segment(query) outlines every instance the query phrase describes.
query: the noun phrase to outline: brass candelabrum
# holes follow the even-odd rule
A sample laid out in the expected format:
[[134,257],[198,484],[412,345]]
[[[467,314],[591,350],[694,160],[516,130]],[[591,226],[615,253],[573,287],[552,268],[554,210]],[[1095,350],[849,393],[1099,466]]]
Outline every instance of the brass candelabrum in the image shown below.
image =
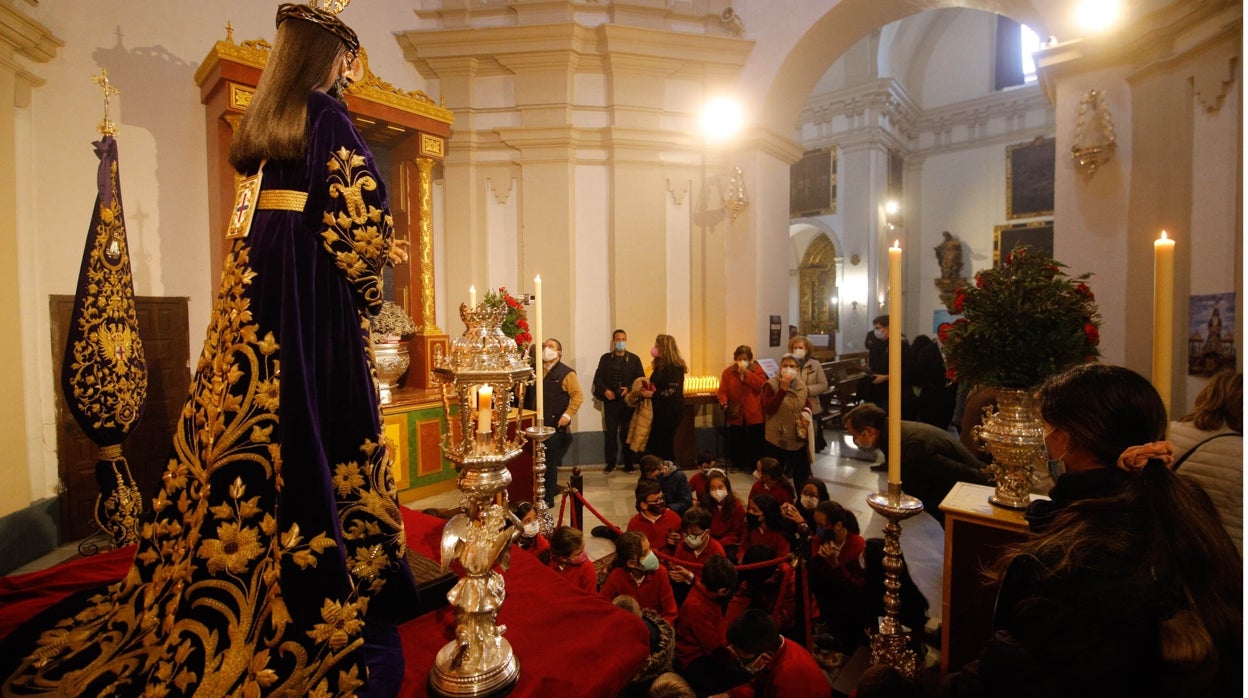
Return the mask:
[[883,566],[885,573],[884,616],[881,620],[878,631],[871,635],[871,664],[889,664],[911,680],[917,679],[923,667],[916,652],[910,646],[911,633],[922,629],[912,629],[908,632],[898,619],[902,603],[900,593],[901,586],[900,575],[904,567],[900,542],[901,530],[900,522],[921,513],[924,507],[921,501],[902,492],[901,484],[889,482],[887,492],[878,492],[868,496],[867,503],[872,509],[886,518],[888,522],[883,530],[885,540]]
[[[503,634],[506,628],[497,624],[497,616],[506,594],[502,572],[508,568],[510,546],[522,529],[509,508],[507,490],[512,478],[506,464],[523,451],[524,433],[508,434],[513,404],[522,404],[526,384],[533,379],[534,371],[513,340],[501,331],[506,308],[470,307],[460,304],[460,315],[467,327],[463,335],[452,340],[449,352],[433,366],[433,381],[440,386],[449,427],[440,444],[446,458],[456,465],[463,512],[449,520],[440,541],[443,570],[457,566],[458,582],[447,595],[456,612],[455,638],[439,650],[428,680],[432,694],[449,697],[498,696],[510,691],[519,677],[519,662]],[[453,414],[451,396],[455,395],[458,412]]]

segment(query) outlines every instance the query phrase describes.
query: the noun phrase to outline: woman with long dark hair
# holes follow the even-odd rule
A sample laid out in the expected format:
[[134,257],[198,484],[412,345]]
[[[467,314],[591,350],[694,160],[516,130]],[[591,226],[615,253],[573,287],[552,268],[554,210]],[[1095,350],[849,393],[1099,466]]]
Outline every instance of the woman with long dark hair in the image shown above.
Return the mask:
[[652,400],[653,419],[645,452],[669,461],[675,461],[674,442],[675,433],[684,415],[684,402],[683,387],[687,366],[680,354],[675,338],[670,335],[662,334],[656,336],[655,345],[651,348],[652,370],[649,380],[654,388],[642,391],[642,396]]
[[1121,367],[1086,364],[1049,379],[1038,392],[1047,450],[1065,466],[1047,501],[1028,512],[1036,535],[1007,551],[994,569],[1001,581],[995,621],[997,632],[974,663],[948,683],[951,695],[1082,696],[1127,695],[1178,696],[1241,696],[1242,646],[1242,562],[1203,489],[1169,470],[1173,449],[1164,439],[1167,424],[1165,407],[1153,386],[1139,374]]

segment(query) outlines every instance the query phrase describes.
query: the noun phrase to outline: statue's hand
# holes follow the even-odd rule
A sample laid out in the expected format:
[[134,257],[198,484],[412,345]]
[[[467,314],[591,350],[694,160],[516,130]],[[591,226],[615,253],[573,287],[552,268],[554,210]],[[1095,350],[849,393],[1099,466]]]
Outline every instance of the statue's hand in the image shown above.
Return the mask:
[[392,266],[397,266],[408,261],[409,255],[410,240],[405,240],[395,239],[388,254],[388,263]]

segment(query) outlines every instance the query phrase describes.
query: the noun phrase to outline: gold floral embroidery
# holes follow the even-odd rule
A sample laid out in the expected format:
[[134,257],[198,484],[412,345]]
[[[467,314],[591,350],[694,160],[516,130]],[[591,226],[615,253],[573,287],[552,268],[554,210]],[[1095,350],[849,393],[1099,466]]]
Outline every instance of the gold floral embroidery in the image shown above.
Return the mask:
[[[120,196],[113,196],[110,204],[100,201],[99,222],[92,234],[94,240],[83,270],[87,301],[75,308],[74,318],[76,322],[74,338],[67,350],[72,358],[66,369],[65,383],[71,387],[72,395],[67,396],[77,413],[88,420],[95,429],[118,430],[123,435],[138,417],[147,395],[147,372],[142,343],[139,336],[132,278]],[[117,191],[118,165],[113,161],[109,173],[112,190]]]
[[365,192],[376,192],[378,185],[364,155],[341,146],[327,163],[329,192],[332,201],[337,201],[341,208],[336,212],[327,210],[323,215],[324,228],[321,234],[324,248],[334,256],[335,263],[352,283],[370,310],[376,313],[382,302],[380,274],[391,246],[393,223],[392,217],[365,197]]
[[281,571],[285,559],[299,570],[314,569],[324,552],[338,545],[324,530],[310,536],[293,524],[283,531],[269,509],[281,487],[279,443],[271,443],[278,424],[278,341],[271,332],[261,336],[245,292],[255,276],[249,265],[249,248],[240,240],[226,259],[221,287],[189,400],[181,415],[161,489],[152,501],[154,516],[145,522],[133,567],[124,579],[89,601],[83,610],[44,632],[21,668],[0,689],[5,697],[37,695],[163,695],[172,690],[200,695],[257,695],[307,693],[313,686],[320,695],[352,696],[361,683],[359,648],[367,599],[357,590],[344,599],[325,599],[328,631],[301,630],[302,641],[288,632],[292,619],[282,594]]

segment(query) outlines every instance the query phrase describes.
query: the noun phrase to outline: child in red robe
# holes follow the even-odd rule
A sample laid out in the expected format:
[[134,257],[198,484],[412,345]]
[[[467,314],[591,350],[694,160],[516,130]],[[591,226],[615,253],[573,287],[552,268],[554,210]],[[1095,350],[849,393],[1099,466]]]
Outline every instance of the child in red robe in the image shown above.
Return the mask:
[[636,531],[628,531],[620,536],[616,543],[616,557],[611,571],[599,592],[604,599],[610,601],[619,595],[633,596],[642,607],[654,610],[670,623],[674,624],[677,618],[678,610],[667,571],[659,562],[644,534]]
[[561,526],[552,533],[550,544],[551,559],[548,565],[566,579],[574,586],[592,594],[597,592],[597,576],[593,563],[586,554],[583,533],[578,529],[568,526]]

